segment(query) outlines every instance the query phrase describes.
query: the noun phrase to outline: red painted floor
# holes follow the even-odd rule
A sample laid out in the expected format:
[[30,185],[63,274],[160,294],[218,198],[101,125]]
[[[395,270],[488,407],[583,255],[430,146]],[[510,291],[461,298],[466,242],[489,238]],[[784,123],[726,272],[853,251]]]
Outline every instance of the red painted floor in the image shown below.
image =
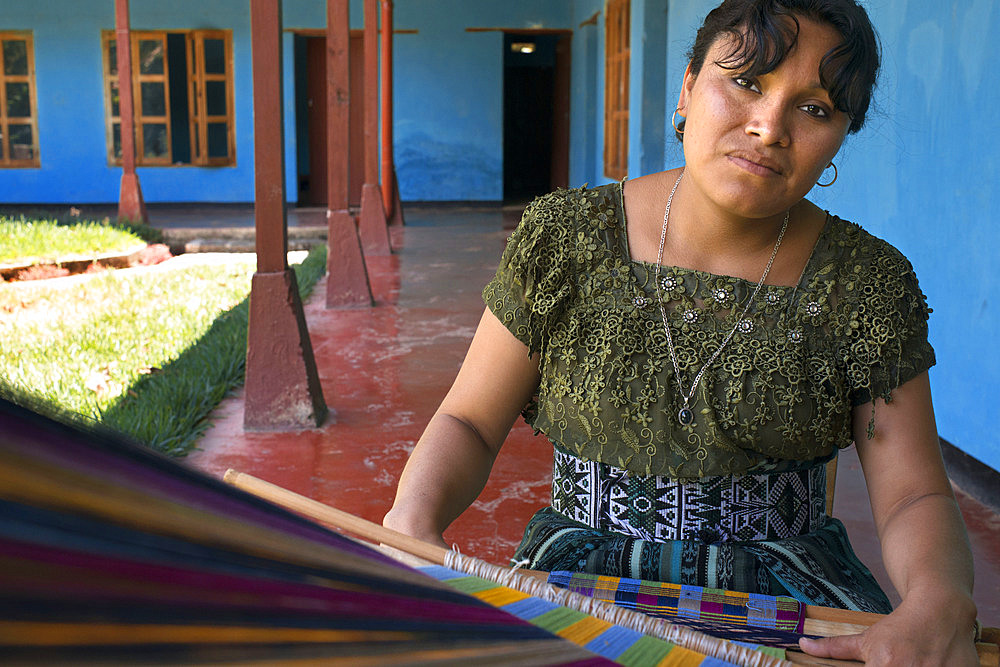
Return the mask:
[[[456,374],[482,311],[481,289],[494,272],[512,221],[495,208],[407,209],[407,227],[391,230],[397,254],[366,260],[377,305],[367,310],[325,310],[325,282],[320,282],[304,308],[330,418],[321,428],[292,433],[244,433],[242,395],[227,399],[214,414],[214,424],[188,459],[189,464],[220,477],[229,467],[246,472],[378,523],[391,504],[396,482],[408,455]],[[534,511],[548,503],[552,447],[520,421],[507,440],[490,481],[479,500],[444,535],[463,552],[497,563],[506,562],[520,538],[523,527]],[[1000,627],[1000,516],[958,491],[976,558],[976,599],[983,623]],[[868,564],[894,600],[898,601],[880,560],[863,477],[854,451],[843,453],[839,470],[834,514],[846,524],[859,557]]]

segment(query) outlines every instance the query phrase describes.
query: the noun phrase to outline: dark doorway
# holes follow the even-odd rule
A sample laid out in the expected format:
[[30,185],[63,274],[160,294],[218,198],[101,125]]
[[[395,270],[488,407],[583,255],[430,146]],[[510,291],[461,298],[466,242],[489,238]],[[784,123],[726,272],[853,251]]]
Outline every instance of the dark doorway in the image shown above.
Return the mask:
[[[295,69],[298,196],[297,201],[300,206],[325,206],[327,202],[327,165],[326,156],[327,134],[326,103],[326,61],[325,36],[295,35]],[[349,162],[349,205],[359,207],[364,175],[363,132],[363,32],[350,31],[350,84],[351,88]]]
[[528,33],[506,33],[504,40],[504,202],[519,203],[568,184],[570,65],[570,34]]

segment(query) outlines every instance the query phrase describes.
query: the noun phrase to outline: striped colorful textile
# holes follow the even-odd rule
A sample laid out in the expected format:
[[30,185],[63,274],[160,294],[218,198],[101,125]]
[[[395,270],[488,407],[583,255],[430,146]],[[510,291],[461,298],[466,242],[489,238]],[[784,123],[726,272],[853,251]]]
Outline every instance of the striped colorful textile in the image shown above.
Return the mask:
[[[791,597],[752,594],[693,586],[561,571],[549,573],[548,580],[550,584],[682,625],[709,635],[757,648],[764,647],[775,649],[798,649],[798,641],[804,634],[805,606]],[[776,652],[777,657],[784,657],[781,652]]]
[[650,615],[668,618],[683,618],[802,633],[805,619],[805,606],[793,598],[785,596],[771,596],[676,584],[562,571],[549,573],[548,580],[551,584]]
[[610,662],[521,619],[461,593],[374,550],[109,433],[58,423],[0,399],[0,664],[459,664],[604,665]]
[[419,569],[463,592],[581,646],[589,651],[623,665],[639,667],[725,667],[732,663],[698,653],[663,640],[651,637],[526,594],[490,581],[437,565]]

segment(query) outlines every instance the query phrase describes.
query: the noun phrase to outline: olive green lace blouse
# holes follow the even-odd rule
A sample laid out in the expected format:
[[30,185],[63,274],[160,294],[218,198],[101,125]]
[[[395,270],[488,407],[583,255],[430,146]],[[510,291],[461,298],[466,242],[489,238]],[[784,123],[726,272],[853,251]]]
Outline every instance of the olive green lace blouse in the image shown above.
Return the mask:
[[[482,293],[487,306],[532,353],[539,352],[541,377],[536,399],[525,411],[527,421],[557,446],[577,456],[600,461],[641,474],[688,478],[740,473],[784,461],[810,463],[852,443],[851,408],[869,402],[873,396],[889,399],[890,391],[934,364],[934,353],[927,340],[928,309],[909,262],[896,249],[852,223],[830,216],[796,287],[764,286],[731,341],[705,374],[690,404],[696,420],[685,427],[676,418],[682,403],[669,354],[654,286],[655,265],[629,259],[620,183],[589,189],[560,190],[533,201],[510,239],[496,275]],[[737,278],[666,266],[661,271],[661,287],[685,389],[731,329],[756,284]]]

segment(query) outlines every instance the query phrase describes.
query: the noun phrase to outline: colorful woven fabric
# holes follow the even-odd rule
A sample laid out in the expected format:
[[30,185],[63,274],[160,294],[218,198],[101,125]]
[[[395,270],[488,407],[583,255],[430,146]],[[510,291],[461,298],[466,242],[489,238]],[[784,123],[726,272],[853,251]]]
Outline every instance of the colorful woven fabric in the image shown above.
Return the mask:
[[548,583],[651,615],[672,618],[676,617],[802,633],[805,619],[805,606],[791,597],[773,596],[634,579],[558,571],[550,573]]
[[457,591],[349,539],[108,433],[81,430],[49,420],[0,399],[0,664],[263,664],[292,663],[383,664],[472,663],[481,660],[497,664],[604,665],[608,661],[525,621]]
[[512,558],[515,562],[525,560],[529,569],[551,572],[561,570],[751,592],[767,595],[787,595],[807,604],[889,614],[891,605],[875,579],[853,552],[843,524],[831,517],[820,529],[807,534],[783,540],[711,543],[689,540],[650,541],[589,527],[560,514],[549,506],[536,513],[526,527],[524,537]]
[[770,596],[664,583],[562,571],[550,573],[548,580],[550,584],[634,610],[716,637],[758,648],[764,646],[776,649],[798,649],[798,641],[804,634],[805,607],[794,599],[782,596]]
[[[500,585],[490,581],[440,566],[426,566],[421,570],[461,591],[577,644],[594,653],[623,665],[650,667],[724,667],[732,664],[610,623]],[[759,647],[755,647],[780,658],[785,655]]]

